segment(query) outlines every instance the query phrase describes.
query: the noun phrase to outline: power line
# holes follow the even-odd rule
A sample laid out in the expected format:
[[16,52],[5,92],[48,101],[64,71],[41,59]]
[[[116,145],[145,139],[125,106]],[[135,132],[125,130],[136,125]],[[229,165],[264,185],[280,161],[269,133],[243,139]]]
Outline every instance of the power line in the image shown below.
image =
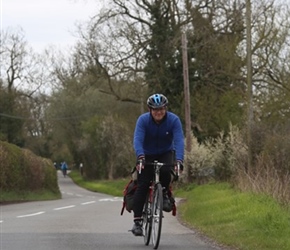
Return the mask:
[[36,120],[34,121],[39,120],[51,121],[60,120],[74,120],[79,119],[90,116],[92,115],[73,116],[65,117],[58,117],[49,119],[45,119],[41,118],[40,119],[27,117],[20,116],[16,116],[3,113],[0,113],[0,116],[5,117],[12,119],[23,120]]

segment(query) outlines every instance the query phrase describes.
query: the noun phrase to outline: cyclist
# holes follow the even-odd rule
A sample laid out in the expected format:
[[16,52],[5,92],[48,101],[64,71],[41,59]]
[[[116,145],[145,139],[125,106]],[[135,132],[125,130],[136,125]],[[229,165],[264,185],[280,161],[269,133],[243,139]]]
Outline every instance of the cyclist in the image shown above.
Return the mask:
[[[168,99],[162,94],[152,94],[147,101],[148,110],[150,111],[139,116],[136,123],[133,142],[135,151],[137,158],[137,165],[136,167],[138,170],[140,162],[142,163],[142,170],[140,174],[138,171],[138,184],[134,196],[134,204],[133,208],[134,216],[134,224],[131,232],[136,236],[142,236],[142,212],[149,186],[154,174],[153,166],[145,163],[151,163],[155,160],[172,165],[180,161],[181,169],[183,171],[184,147],[184,137],[181,122],[178,116],[171,112],[167,111]],[[173,196],[170,201],[168,195],[171,194],[169,187],[171,180],[171,167],[165,165],[160,170],[160,181],[164,189],[163,201],[163,210],[169,213],[172,209]]]
[[67,171],[68,167],[66,162],[64,161],[61,166],[61,169],[63,173],[63,176],[66,177],[67,173]]

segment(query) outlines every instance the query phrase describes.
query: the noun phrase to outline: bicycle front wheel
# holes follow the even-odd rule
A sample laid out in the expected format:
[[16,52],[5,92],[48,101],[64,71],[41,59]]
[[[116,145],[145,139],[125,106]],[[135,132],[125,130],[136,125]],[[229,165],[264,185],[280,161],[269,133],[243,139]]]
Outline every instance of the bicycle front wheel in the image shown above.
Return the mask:
[[153,248],[156,249],[158,248],[160,240],[161,234],[162,223],[163,213],[163,191],[162,187],[160,183],[157,183],[155,186],[153,202],[152,207],[152,238]]
[[148,192],[144,205],[143,210],[143,223],[142,223],[144,235],[144,241],[145,245],[148,245],[150,241],[152,228],[151,204],[149,200],[150,193]]

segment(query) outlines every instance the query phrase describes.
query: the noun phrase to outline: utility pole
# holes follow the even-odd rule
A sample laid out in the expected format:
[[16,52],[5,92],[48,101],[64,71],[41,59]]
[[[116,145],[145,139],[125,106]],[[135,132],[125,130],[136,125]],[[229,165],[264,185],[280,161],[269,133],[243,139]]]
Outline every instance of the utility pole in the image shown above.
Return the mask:
[[247,127],[247,131],[248,153],[248,170],[251,170],[252,166],[252,159],[253,155],[252,150],[252,136],[253,114],[253,105],[252,101],[253,97],[252,90],[252,51],[251,42],[252,44],[251,31],[251,0],[246,0],[246,35],[247,47],[246,45],[247,51],[247,85],[248,89],[247,94],[248,98],[247,102],[248,106],[248,112],[247,116],[248,116]]
[[[190,96],[189,83],[188,62],[187,41],[186,33],[182,31],[182,48],[183,68],[184,88],[185,111],[185,122],[186,142],[186,150],[189,154],[191,151],[191,125],[190,104]],[[187,176],[189,182],[190,180],[191,169],[190,166],[187,166]]]

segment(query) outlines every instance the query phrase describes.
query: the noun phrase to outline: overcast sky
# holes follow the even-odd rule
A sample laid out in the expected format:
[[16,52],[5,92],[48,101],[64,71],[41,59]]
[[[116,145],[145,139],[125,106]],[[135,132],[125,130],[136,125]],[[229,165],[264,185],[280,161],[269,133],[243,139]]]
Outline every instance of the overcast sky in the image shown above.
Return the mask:
[[[29,44],[35,51],[40,52],[49,45],[54,45],[63,48],[69,48],[66,46],[75,44],[76,38],[71,34],[76,30],[75,23],[89,20],[90,17],[96,14],[106,0],[0,0],[1,15],[0,25],[1,29],[5,30],[9,27],[22,27],[25,33],[25,37]],[[285,3],[290,3],[290,0],[275,0],[278,1],[282,1]]]
[[15,28],[20,27],[24,30],[26,39],[29,44],[36,52],[40,52],[49,45],[54,45],[60,48],[66,48],[70,45],[72,45],[76,42],[76,38],[71,33],[76,30],[75,23],[86,21],[97,12],[101,8],[103,0],[0,0],[1,8],[1,17],[0,24],[2,30],[6,30],[9,26]]

